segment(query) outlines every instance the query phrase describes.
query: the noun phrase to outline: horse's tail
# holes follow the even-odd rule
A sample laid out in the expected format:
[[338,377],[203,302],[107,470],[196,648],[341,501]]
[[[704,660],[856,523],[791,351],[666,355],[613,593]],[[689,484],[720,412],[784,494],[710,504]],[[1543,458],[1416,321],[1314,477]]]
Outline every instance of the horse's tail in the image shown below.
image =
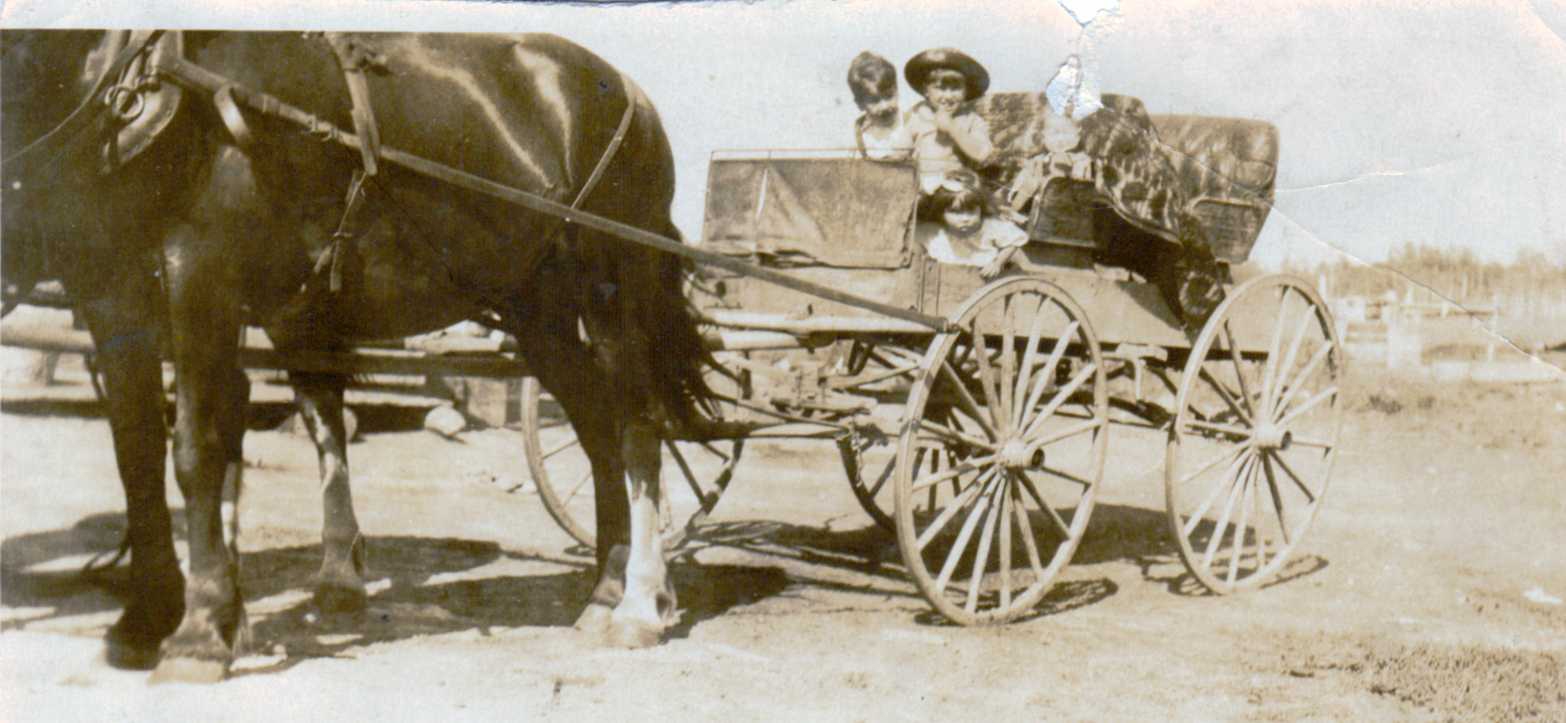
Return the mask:
[[[704,372],[714,359],[703,343],[695,307],[683,294],[687,263],[682,258],[666,253],[652,253],[650,262],[624,271],[644,277],[625,285],[624,309],[632,315],[631,328],[646,336],[636,346],[644,350],[645,386],[654,416],[675,429],[694,429],[709,416],[712,406],[712,391],[704,380]],[[660,231],[667,238],[678,239],[682,236],[672,222],[665,221]]]

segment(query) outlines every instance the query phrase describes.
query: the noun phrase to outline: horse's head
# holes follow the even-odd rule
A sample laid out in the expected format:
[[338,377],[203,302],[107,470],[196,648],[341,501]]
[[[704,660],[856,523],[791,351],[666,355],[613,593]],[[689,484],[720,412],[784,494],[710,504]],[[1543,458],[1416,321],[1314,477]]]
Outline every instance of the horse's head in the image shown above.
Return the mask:
[[0,232],[0,270],[7,296],[29,291],[34,283],[51,273],[46,264],[44,210],[56,194],[70,194],[73,186],[92,174],[92,145],[86,133],[53,133],[82,105],[100,70],[107,68],[106,51],[111,46],[103,32],[19,30],[0,30],[0,216],[4,216]]

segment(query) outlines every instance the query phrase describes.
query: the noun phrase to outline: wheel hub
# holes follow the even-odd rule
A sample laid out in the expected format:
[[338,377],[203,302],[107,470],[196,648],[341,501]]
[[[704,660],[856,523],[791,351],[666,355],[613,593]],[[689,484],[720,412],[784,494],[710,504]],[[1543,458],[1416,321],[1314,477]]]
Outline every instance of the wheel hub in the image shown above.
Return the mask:
[[1000,449],[998,453],[998,461],[1004,466],[1012,470],[1016,470],[1042,466],[1044,462],[1044,454],[1042,449],[1034,449],[1021,438],[1007,441]]
[[1257,428],[1254,438],[1255,447],[1266,450],[1285,450],[1292,444],[1292,433],[1286,429],[1272,424],[1265,424]]

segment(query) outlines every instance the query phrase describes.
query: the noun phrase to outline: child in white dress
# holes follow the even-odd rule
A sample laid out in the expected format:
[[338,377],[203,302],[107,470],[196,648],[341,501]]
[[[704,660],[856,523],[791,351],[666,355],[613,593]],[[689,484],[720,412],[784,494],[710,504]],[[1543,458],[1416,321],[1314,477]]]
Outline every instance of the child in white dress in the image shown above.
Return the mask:
[[938,213],[939,222],[920,222],[916,227],[916,236],[931,258],[944,263],[981,267],[980,276],[987,280],[999,275],[1028,240],[1027,233],[1016,224],[1004,218],[984,215],[984,196],[980,192],[978,175],[966,170],[949,173],[930,198],[932,210]]

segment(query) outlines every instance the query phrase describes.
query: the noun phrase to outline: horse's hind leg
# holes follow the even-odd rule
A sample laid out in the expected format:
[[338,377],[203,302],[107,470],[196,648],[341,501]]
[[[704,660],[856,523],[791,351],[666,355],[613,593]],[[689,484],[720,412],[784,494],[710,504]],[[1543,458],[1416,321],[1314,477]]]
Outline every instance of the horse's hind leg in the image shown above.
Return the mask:
[[115,667],[149,669],[157,663],[159,644],[175,630],[184,612],[184,582],[173,545],[171,519],[165,492],[166,437],[157,312],[149,305],[158,290],[152,279],[125,271],[124,275],[138,277],[120,281],[106,297],[86,299],[79,307],[94,338],[97,351],[96,362],[105,379],[105,403],[119,472],[126,497],[131,586],[125,611],[106,634],[108,662]]
[[338,375],[290,373],[290,380],[294,388],[296,404],[318,453],[323,509],[322,543],[323,561],[315,586],[315,597],[318,607],[327,612],[351,612],[363,609],[366,599],[365,586],[366,564],[365,543],[354,513],[346,448],[347,438],[343,416],[343,392],[346,378]]

